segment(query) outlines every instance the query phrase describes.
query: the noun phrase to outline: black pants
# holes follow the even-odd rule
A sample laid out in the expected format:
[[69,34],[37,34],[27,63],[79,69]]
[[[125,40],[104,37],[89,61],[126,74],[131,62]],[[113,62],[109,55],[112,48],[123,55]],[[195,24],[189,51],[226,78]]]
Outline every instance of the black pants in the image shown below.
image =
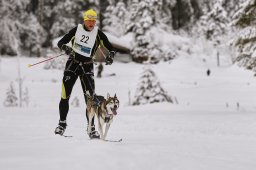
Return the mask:
[[[79,62],[71,58],[69,58],[67,62],[65,67],[64,74],[62,82],[62,90],[61,99],[59,104],[59,108],[60,120],[62,121],[66,120],[69,109],[69,102],[70,96],[72,92],[73,87],[78,77],[80,78],[80,80],[83,91],[85,102],[87,102],[87,95],[91,95],[90,96],[94,95],[95,90],[94,75],[93,63],[85,63]],[[94,125],[94,119],[93,117],[92,125]],[[86,113],[87,121],[88,123],[88,118]]]

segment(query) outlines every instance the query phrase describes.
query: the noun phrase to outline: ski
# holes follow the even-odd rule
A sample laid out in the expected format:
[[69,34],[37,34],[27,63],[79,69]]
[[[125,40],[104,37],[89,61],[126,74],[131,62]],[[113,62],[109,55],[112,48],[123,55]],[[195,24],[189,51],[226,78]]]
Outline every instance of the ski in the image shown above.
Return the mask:
[[103,139],[105,140],[102,141],[109,142],[122,142],[122,138],[118,140]]
[[[96,139],[98,138],[93,138],[89,140],[101,140],[107,142],[122,142],[122,138],[121,138],[118,140],[104,139],[98,139],[100,138]],[[58,135],[66,138],[69,138],[74,137],[70,135],[66,135],[62,134],[64,135]]]
[[105,139],[100,139],[94,138],[89,140],[100,140],[106,142],[121,142],[123,140],[121,139],[117,140]]
[[55,135],[64,137],[69,138],[74,136],[68,135],[55,134]]

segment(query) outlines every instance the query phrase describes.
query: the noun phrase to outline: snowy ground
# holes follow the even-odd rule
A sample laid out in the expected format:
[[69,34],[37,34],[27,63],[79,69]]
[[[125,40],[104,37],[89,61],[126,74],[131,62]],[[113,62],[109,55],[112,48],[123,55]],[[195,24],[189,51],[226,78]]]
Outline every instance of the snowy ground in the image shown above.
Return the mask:
[[[170,63],[161,63],[152,67],[158,76],[164,88],[168,91],[170,95],[177,98],[179,104],[172,104],[164,103],[132,107],[128,105],[129,101],[128,93],[134,94],[139,77],[143,66],[136,64],[113,63],[113,65],[104,67],[104,74],[102,79],[96,78],[97,93],[104,95],[108,92],[112,95],[116,93],[121,103],[118,113],[110,129],[108,139],[123,139],[122,143],[112,143],[94,140],[90,140],[85,133],[86,121],[84,113],[84,107],[80,82],[76,82],[71,100],[75,97],[79,98],[80,108],[70,106],[66,135],[73,135],[73,138],[65,138],[52,134],[58,122],[58,104],[60,97],[62,71],[52,70],[43,70],[41,65],[30,68],[26,68],[28,64],[40,61],[40,59],[21,58],[21,67],[24,80],[23,86],[29,88],[30,98],[30,103],[28,107],[18,108],[4,108],[3,103],[6,91],[11,81],[17,83],[17,59],[2,58],[0,64],[0,170],[32,170],[36,169],[65,170],[76,170],[85,169],[98,170],[102,169],[121,170],[244,170],[254,170],[256,166],[256,97],[255,93],[256,85],[256,80],[252,73],[235,66],[227,66],[217,67],[212,64],[208,64],[188,59],[178,59]],[[213,73],[207,78],[206,71],[209,67]],[[116,73],[116,76],[108,77],[112,73]]]

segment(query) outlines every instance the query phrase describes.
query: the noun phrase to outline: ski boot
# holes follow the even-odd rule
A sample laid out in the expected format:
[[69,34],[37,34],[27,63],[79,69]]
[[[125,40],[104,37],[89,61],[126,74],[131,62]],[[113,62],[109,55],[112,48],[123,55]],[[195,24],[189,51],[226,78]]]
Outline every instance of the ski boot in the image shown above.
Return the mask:
[[99,133],[95,130],[95,126],[94,124],[91,128],[91,132],[89,134],[88,131],[88,124],[87,127],[87,134],[88,134],[90,139],[99,139],[100,137]]
[[58,134],[62,136],[64,134],[67,124],[66,125],[66,120],[62,121],[59,121],[58,127],[56,127],[55,132],[55,134]]

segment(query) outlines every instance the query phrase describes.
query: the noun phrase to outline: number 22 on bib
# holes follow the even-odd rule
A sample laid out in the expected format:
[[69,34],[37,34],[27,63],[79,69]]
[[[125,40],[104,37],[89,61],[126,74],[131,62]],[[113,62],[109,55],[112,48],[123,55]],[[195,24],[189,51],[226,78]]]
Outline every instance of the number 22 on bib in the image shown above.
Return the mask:
[[73,50],[77,53],[82,55],[86,57],[91,57],[92,49],[95,43],[96,38],[98,31],[98,27],[95,27],[91,32],[87,31],[84,29],[82,24],[78,24],[77,30],[75,35],[75,39],[73,47]]

